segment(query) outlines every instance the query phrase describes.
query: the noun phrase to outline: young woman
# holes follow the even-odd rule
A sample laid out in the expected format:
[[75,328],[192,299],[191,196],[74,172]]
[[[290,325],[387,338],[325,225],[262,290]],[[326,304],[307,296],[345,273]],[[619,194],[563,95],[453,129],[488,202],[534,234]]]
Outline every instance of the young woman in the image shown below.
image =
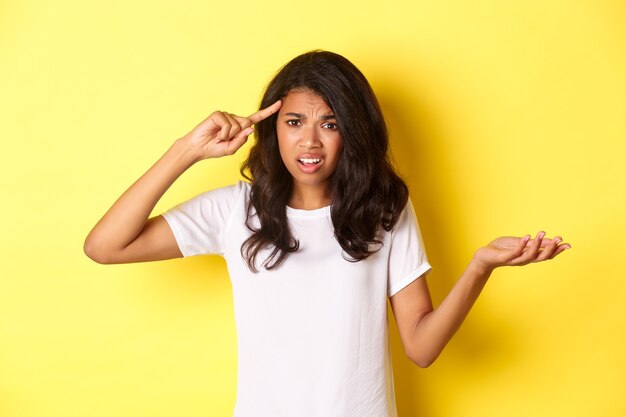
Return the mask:
[[[569,247],[560,237],[500,237],[479,250],[441,305],[433,309],[425,277],[430,269],[406,186],[394,171],[387,158],[388,136],[380,108],[367,80],[355,66],[338,54],[316,50],[295,58],[279,71],[266,89],[259,111],[245,118],[217,110],[185,136],[177,140],[165,154],[118,199],[85,239],[85,254],[99,263],[142,262],[211,253],[225,256],[232,283],[238,339],[238,384],[235,416],[395,417],[396,413],[388,338],[386,299],[390,301],[407,356],[419,366],[426,367],[434,361],[461,324],[495,267],[550,260]],[[148,218],[159,198],[182,173],[198,161],[234,154],[255,130],[257,139],[240,171],[250,181],[208,191],[155,217]]]

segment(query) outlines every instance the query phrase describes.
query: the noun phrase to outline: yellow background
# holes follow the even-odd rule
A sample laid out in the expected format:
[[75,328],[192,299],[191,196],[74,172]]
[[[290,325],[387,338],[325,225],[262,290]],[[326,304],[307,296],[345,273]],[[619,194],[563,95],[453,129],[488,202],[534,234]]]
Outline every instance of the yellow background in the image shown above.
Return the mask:
[[[401,417],[626,416],[626,327],[624,246],[626,195],[626,4],[622,1],[472,1],[299,2],[115,1],[106,2],[9,0],[0,3],[0,96],[2,261],[0,265],[0,413],[1,417],[230,416],[236,395],[236,344],[230,284],[221,258],[200,257],[147,264],[101,266],[82,254],[84,236],[116,198],[180,137],[216,108],[242,114],[254,112],[264,86],[281,64],[314,47],[337,51],[352,60],[372,82],[388,119],[397,166],[409,184],[434,272],[429,279],[435,303],[440,302],[479,246],[502,234],[562,234],[574,247],[552,262],[496,271],[462,329],[433,366],[423,371],[406,359],[390,315],[397,403]],[[245,151],[231,158],[205,162],[190,169],[163,197],[155,214],[202,191],[235,182]]]

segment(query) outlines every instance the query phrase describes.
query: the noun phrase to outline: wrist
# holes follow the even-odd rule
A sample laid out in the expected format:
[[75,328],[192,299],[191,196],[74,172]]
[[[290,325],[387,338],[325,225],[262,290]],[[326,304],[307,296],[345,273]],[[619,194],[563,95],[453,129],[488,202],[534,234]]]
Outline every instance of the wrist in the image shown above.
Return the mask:
[[476,253],[470,262],[468,266],[468,270],[478,277],[486,279],[488,278],[496,267],[494,266],[486,265],[477,258]]
[[189,168],[201,159],[194,148],[190,145],[186,135],[176,140],[167,152],[173,154],[174,158],[184,164],[185,168]]

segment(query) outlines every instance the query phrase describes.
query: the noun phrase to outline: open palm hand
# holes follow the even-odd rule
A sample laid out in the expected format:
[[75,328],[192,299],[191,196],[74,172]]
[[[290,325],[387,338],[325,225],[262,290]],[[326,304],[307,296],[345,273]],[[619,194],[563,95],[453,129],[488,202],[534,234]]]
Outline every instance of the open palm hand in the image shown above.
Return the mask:
[[497,267],[502,266],[518,266],[552,259],[565,250],[572,247],[567,243],[563,243],[563,239],[558,236],[554,238],[546,238],[544,232],[540,232],[534,239],[531,239],[529,234],[523,237],[501,237],[496,239],[487,245],[481,248],[475,253],[473,261],[486,270],[492,270]]

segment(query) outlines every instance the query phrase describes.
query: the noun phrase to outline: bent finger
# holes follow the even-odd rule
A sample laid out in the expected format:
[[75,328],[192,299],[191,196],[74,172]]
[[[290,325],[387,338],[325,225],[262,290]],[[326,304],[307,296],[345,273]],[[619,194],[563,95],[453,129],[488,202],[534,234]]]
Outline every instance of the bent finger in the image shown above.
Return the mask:
[[539,253],[535,260],[537,262],[549,259],[551,259],[552,255],[553,255],[562,239],[561,237],[556,237],[553,239],[543,239]]
[[219,130],[216,134],[216,138],[218,142],[225,141],[229,139],[229,133],[231,126],[229,119],[226,117],[226,113],[221,111],[215,111],[210,117],[217,126],[218,126]]
[[502,261],[507,265],[511,266],[520,264],[520,260],[524,255],[527,247],[530,241],[530,235],[526,235],[522,237],[514,248],[503,255]]
[[528,245],[524,254],[519,257],[518,261],[522,263],[528,263],[533,261],[537,257],[544,235],[545,237],[545,232],[539,232],[535,238]]
[[225,154],[228,155],[232,155],[247,142],[248,136],[255,130],[251,127],[250,127],[243,130],[231,140],[228,143]]
[[516,246],[513,250],[511,254],[510,258],[513,259],[517,258],[522,255],[530,240],[530,235],[525,235],[524,237],[520,239]]
[[234,138],[242,129],[242,128],[238,120],[233,115],[229,113],[225,113],[225,116],[228,120],[230,124],[229,137],[229,139]]
[[568,243],[561,243],[556,249],[549,259],[552,259],[561,253],[568,249],[571,249],[571,245]]

